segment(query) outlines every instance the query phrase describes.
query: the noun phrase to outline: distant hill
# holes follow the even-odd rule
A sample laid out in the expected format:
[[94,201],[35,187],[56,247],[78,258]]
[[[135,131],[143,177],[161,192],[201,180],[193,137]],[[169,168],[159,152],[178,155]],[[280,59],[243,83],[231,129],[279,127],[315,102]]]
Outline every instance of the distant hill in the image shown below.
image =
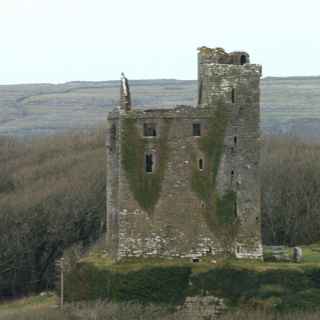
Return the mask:
[[[0,86],[0,135],[12,135],[49,134],[75,128],[81,129],[94,127],[105,121],[108,112],[117,105],[119,97],[119,81],[91,82],[76,81],[63,84],[38,84],[6,85]],[[261,83],[261,100],[262,108],[261,119],[262,130],[267,133],[281,133],[292,134],[304,137],[320,138],[320,77],[301,77],[279,78],[269,77],[263,79]],[[158,80],[134,80],[130,81],[133,100],[134,105],[144,108],[170,107],[179,104],[196,105],[197,81],[187,80],[160,79]]]

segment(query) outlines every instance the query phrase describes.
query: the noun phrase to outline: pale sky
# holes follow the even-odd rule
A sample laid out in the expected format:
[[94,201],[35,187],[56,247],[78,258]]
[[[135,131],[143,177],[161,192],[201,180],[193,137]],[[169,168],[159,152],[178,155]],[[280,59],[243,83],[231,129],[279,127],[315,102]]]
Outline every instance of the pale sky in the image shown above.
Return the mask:
[[0,84],[14,83],[45,82],[57,83],[80,80],[95,81],[118,79],[123,70],[129,79],[169,78],[184,79],[197,79],[197,65],[196,48],[200,46],[223,47],[228,51],[243,50],[250,54],[252,63],[263,64],[263,76],[320,75],[320,0],[137,0],[0,0]]

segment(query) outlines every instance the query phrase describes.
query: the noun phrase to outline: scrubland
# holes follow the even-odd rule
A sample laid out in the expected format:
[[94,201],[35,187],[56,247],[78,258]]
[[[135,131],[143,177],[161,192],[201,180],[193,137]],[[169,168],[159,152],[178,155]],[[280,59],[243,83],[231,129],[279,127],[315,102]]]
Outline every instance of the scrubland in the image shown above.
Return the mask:
[[[0,297],[6,299],[53,288],[56,280],[55,260],[61,256],[64,249],[72,245],[87,248],[105,234],[105,128],[85,132],[75,131],[53,136],[37,137],[26,140],[10,137],[0,137]],[[275,136],[262,139],[261,166],[262,198],[262,223],[264,244],[301,245],[307,246],[320,240],[320,221],[318,212],[320,208],[320,144],[301,142],[293,137]],[[44,303],[40,301],[36,306],[10,307],[0,304],[0,319],[134,319],[183,319],[179,314],[172,314],[170,310],[155,305],[146,307],[136,304],[115,304],[104,302],[90,304],[68,305],[63,312],[54,307],[54,301]],[[221,319],[303,319],[319,319],[319,314],[298,313],[287,315],[276,315],[269,312],[258,311],[242,312],[235,314],[227,314]]]

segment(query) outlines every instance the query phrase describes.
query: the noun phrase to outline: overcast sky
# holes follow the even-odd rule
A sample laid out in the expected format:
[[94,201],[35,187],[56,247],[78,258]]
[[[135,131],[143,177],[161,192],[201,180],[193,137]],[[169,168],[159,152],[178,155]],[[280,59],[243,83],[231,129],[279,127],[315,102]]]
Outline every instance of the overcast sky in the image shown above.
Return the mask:
[[123,70],[129,79],[160,78],[195,79],[197,74],[196,69],[196,48],[203,45],[211,47],[224,47],[227,51],[242,50],[249,52],[252,62],[262,64],[265,76],[320,75],[320,0],[140,0],[0,0],[0,84],[39,82],[60,82],[80,80],[105,80],[118,79]]

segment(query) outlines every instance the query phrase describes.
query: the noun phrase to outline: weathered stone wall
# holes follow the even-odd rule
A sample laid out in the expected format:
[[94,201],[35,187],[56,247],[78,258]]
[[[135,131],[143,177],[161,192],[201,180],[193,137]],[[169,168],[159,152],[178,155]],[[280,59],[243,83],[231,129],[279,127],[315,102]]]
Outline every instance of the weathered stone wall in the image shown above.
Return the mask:
[[181,307],[178,312],[180,317],[182,314],[185,320],[214,320],[219,318],[227,309],[223,300],[223,299],[212,296],[196,296],[192,297],[187,297],[185,303]]
[[106,167],[106,207],[107,215],[106,219],[107,227],[107,246],[112,256],[117,256],[119,240],[119,209],[120,195],[119,191],[120,185],[121,159],[121,138],[120,133],[121,129],[120,125],[121,123],[119,117],[111,119],[107,122],[106,148],[107,150],[106,154],[107,158]]
[[[116,196],[121,195],[118,207],[114,209],[108,202],[108,209],[118,215],[119,241],[118,256],[146,256],[150,255],[169,256],[177,256],[200,255],[220,250],[219,244],[209,229],[200,211],[202,202],[191,189],[191,181],[193,161],[192,150],[198,152],[197,137],[192,136],[192,126],[194,122],[201,123],[205,132],[208,119],[208,111],[204,109],[197,109],[189,107],[170,110],[157,110],[150,112],[134,111],[134,116],[138,130],[143,138],[143,122],[155,122],[159,136],[144,138],[151,149],[156,149],[157,140],[164,133],[160,130],[163,121],[169,121],[168,146],[169,154],[159,199],[152,213],[144,211],[134,197],[125,172],[121,167],[119,172],[113,172],[114,176],[119,175],[119,190],[110,188],[115,192],[107,195],[110,199]],[[109,116],[109,121],[122,123],[128,114],[115,113]],[[109,172],[113,165],[112,161],[113,157],[109,155]],[[161,156],[161,152],[156,155],[156,167]],[[113,226],[109,224],[109,233],[114,233]],[[108,213],[108,221],[114,219]],[[111,203],[115,203],[114,199]]]
[[[249,57],[244,53],[226,54],[219,49],[203,56],[199,55],[199,108],[179,107],[174,109],[141,111],[133,110],[127,112],[116,110],[109,114],[109,133],[107,143],[107,213],[108,241],[112,254],[117,257],[130,256],[197,256],[216,253],[231,248],[237,257],[256,258],[262,257],[260,226],[259,137],[259,82],[261,74],[261,66],[241,63],[241,57],[245,56],[248,63]],[[235,193],[235,211],[237,230],[235,237],[223,239],[217,236],[219,230],[211,228],[205,214],[206,204],[195,191],[192,185],[193,170],[197,167],[201,158],[207,166],[207,156],[199,146],[199,137],[193,136],[192,128],[194,123],[201,123],[201,136],[208,135],[211,118],[216,109],[223,107],[228,119],[223,138],[223,150],[218,166],[216,189],[221,197],[229,191]],[[123,142],[126,119],[130,119],[143,142],[144,148],[142,152],[148,151],[155,155],[155,174],[159,168],[163,155],[160,139],[166,134],[168,152],[161,182],[161,189],[154,207],[150,210],[144,209],[135,194],[123,164],[124,153]],[[156,124],[157,137],[143,137],[143,127],[145,123]]]
[[204,55],[199,51],[199,80],[202,84],[200,89],[201,102],[200,107],[213,108],[222,101],[231,103],[231,121],[226,131],[224,155],[220,165],[220,170],[218,178],[218,189],[223,193],[228,185],[228,179],[232,181],[233,189],[237,194],[237,214],[240,220],[240,227],[237,238],[238,243],[236,253],[238,257],[262,257],[261,234],[260,184],[259,177],[260,133],[260,88],[261,66],[252,64],[237,65],[212,63],[209,56]]

